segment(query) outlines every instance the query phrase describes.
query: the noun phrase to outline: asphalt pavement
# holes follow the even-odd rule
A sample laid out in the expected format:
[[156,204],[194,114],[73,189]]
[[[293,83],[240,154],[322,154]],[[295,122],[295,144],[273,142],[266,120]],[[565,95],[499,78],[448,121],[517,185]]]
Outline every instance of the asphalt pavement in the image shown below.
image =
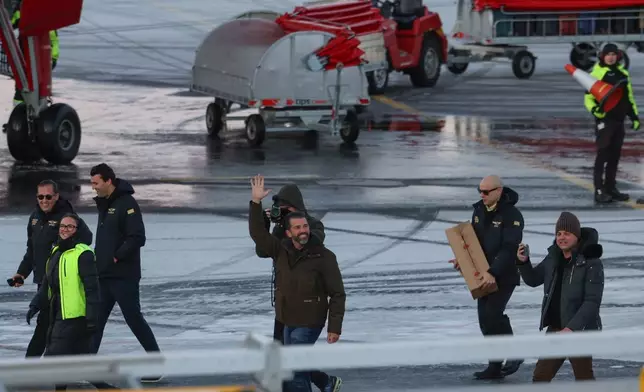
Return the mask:
[[[2,272],[9,275],[24,246],[24,219],[35,203],[34,188],[41,179],[52,178],[61,183],[63,192],[84,215],[95,216],[88,171],[95,163],[106,162],[134,185],[139,203],[150,218],[151,258],[164,261],[164,272],[151,265],[144,272],[142,300],[165,347],[202,346],[213,349],[231,344],[228,337],[251,325],[269,332],[273,312],[267,300],[269,269],[256,267],[252,275],[238,263],[258,263],[249,253],[245,228],[219,229],[221,219],[245,220],[250,175],[264,173],[271,189],[293,181],[299,185],[312,212],[330,222],[334,245],[348,249],[343,274],[357,286],[350,286],[359,303],[353,311],[383,323],[394,338],[414,337],[406,325],[422,318],[431,328],[414,324],[414,335],[435,338],[461,328],[463,334],[477,333],[472,302],[461,296],[463,316],[433,298],[447,286],[427,284],[439,275],[450,273],[447,267],[423,267],[409,261],[410,254],[423,260],[441,247],[436,263],[450,256],[439,225],[452,224],[467,215],[481,177],[497,173],[520,194],[520,209],[530,216],[525,227],[541,231],[528,234],[547,245],[552,224],[538,219],[568,209],[584,215],[585,222],[602,223],[611,247],[607,256],[616,276],[606,306],[614,327],[637,327],[641,311],[641,263],[644,259],[639,224],[644,219],[634,204],[594,205],[589,182],[594,154],[592,123],[583,107],[583,89],[563,70],[570,49],[569,45],[533,47],[538,58],[536,74],[528,80],[515,79],[508,63],[473,64],[464,75],[453,76],[444,68],[437,88],[415,90],[404,75],[393,75],[391,87],[384,97],[376,97],[356,145],[347,145],[328,134],[270,134],[262,148],[249,149],[238,128],[214,139],[206,136],[204,116],[208,98],[187,93],[195,47],[214,25],[251,8],[290,9],[295,3],[274,4],[262,0],[217,4],[147,0],[141,1],[85,2],[82,23],[61,31],[61,59],[55,73],[55,99],[73,104],[83,119],[84,131],[80,154],[71,166],[23,165],[13,163],[5,143],[0,143],[0,210],[5,213],[0,228],[4,234]],[[482,364],[446,365],[427,367],[329,371],[343,377],[346,391],[383,391],[477,384],[470,376]],[[5,317],[0,318],[2,356],[19,357],[24,351],[32,329],[16,325],[32,292],[4,289],[0,291]],[[635,197],[644,195],[641,166],[642,136],[629,132],[620,164],[619,187]],[[510,306],[522,331],[534,331],[540,293],[535,289]],[[638,377],[642,362],[601,359],[596,361],[597,378]],[[132,352],[141,349],[121,319],[114,317],[107,352]],[[157,386],[228,384],[249,381],[248,377],[168,377]],[[387,335],[365,323],[352,325],[355,340],[388,340]],[[631,53],[631,72],[636,93],[644,90],[644,68],[638,62],[639,53]],[[529,361],[517,374],[500,383],[529,383],[534,363]],[[385,226],[396,220],[414,220],[403,228],[378,231],[372,219]],[[189,264],[176,266],[182,248],[198,247]],[[0,102],[11,101],[11,83],[0,79]],[[396,248],[399,252],[376,264],[377,254]],[[633,279],[626,293],[618,287],[624,274]],[[453,277],[448,287],[462,294],[462,282]],[[617,226],[630,219],[629,231],[612,235]],[[558,377],[571,380],[572,371],[567,363]],[[439,218],[450,211],[458,212],[459,218]],[[400,291],[385,284],[414,286]],[[392,277],[392,268],[402,268],[401,277]],[[235,241],[236,251],[225,251],[229,241]],[[11,108],[0,107],[0,114],[6,117]],[[422,251],[413,247],[416,241],[424,241]],[[374,272],[369,262],[385,270]],[[346,214],[333,223],[334,214]],[[422,234],[431,225],[434,234]]]

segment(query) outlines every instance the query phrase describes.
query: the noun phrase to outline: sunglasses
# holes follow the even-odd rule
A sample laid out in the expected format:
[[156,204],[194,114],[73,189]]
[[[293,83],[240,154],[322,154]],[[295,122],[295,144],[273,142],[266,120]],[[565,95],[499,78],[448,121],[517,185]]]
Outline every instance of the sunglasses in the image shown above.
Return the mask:
[[52,194],[42,195],[44,194],[41,194],[37,195],[37,197],[39,200],[47,199],[45,200],[52,200],[54,196]]
[[498,187],[493,188],[488,190],[484,190],[479,187],[477,187],[478,192],[486,196],[487,196],[492,192],[498,189]]

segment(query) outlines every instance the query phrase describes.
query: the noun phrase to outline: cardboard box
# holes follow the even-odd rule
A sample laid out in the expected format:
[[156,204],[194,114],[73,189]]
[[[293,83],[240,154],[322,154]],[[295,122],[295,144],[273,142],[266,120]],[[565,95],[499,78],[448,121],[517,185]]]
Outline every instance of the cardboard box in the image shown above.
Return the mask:
[[482,287],[483,272],[488,270],[489,266],[484,253],[476,235],[473,227],[470,222],[464,222],[446,230],[447,239],[451,247],[464,278],[473,298],[477,299],[498,290],[496,285],[486,288]]

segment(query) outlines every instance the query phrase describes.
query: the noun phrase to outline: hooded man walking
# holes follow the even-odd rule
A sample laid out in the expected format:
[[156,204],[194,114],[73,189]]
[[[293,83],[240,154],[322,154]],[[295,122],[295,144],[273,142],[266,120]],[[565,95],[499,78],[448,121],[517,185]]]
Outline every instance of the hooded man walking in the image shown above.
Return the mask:
[[[547,327],[546,333],[567,333],[579,331],[601,330],[602,325],[599,313],[604,287],[604,273],[601,258],[604,249],[598,242],[598,233],[594,228],[586,227],[582,228],[577,217],[569,212],[562,212],[556,224],[554,243],[548,249],[548,253],[542,262],[533,267],[525,245],[520,245],[517,255],[520,274],[527,285],[533,287],[544,286],[544,296],[542,300],[540,330]],[[565,358],[538,359],[533,375],[533,382],[548,382],[553,379],[564,362]],[[569,358],[576,380],[593,380],[592,357],[580,358]]]
[[[59,225],[63,215],[74,212],[71,203],[60,195],[58,184],[52,180],[44,180],[37,185],[37,205],[29,217],[27,227],[27,246],[26,251],[16,273],[12,277],[15,287],[21,287],[28,276],[33,272],[33,280],[39,291],[46,273],[45,266],[51,255],[51,251],[59,237]],[[34,332],[26,352],[26,357],[40,357],[45,351],[49,321],[49,312],[45,311],[39,313]]]
[[615,108],[606,113],[600,110],[599,104],[593,95],[586,91],[584,98],[584,103],[587,110],[594,116],[596,124],[595,130],[597,153],[594,165],[594,185],[595,191],[594,198],[597,203],[609,203],[613,201],[628,201],[630,196],[617,190],[616,185],[616,177],[623,144],[625,136],[625,119],[628,115],[631,120],[633,129],[637,130],[641,127],[638,115],[638,108],[634,96],[629,73],[619,62],[622,53],[615,44],[607,43],[600,53],[599,60],[595,65],[590,74],[597,79],[612,85],[623,83],[624,93],[620,102]]

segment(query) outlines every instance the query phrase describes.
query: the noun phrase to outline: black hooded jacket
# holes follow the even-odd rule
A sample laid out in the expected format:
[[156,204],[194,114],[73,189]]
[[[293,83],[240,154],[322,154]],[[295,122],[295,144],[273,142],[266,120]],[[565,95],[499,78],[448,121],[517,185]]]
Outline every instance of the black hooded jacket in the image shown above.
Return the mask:
[[98,210],[98,219],[95,248],[97,265],[100,278],[118,278],[139,280],[141,276],[141,263],[140,248],[144,246],[146,241],[145,229],[139,205],[133,197],[134,189],[127,181],[117,178],[114,183],[116,188],[108,198],[94,197]]
[[[574,252],[571,260],[565,268],[558,269],[558,265],[565,262],[562,251],[556,244],[556,239],[548,249],[548,253],[541,263],[533,267],[529,259],[524,263],[518,262],[518,268],[524,281],[528,286],[537,287],[544,284],[544,296],[542,301],[540,330],[553,324],[551,311],[553,307],[559,309],[558,325],[554,328],[568,328],[574,331],[603,329],[599,312],[603,296],[604,282],[604,273],[601,258],[603,251],[602,245],[598,243],[599,237],[596,229],[582,226],[580,244]],[[558,306],[553,306],[552,299],[559,278],[561,281]],[[558,276],[560,271],[564,274]]]
[[518,194],[509,187],[504,187],[496,208],[492,211],[488,211],[482,200],[473,204],[474,210],[471,222],[490,266],[488,272],[495,277],[498,285],[519,285],[520,279],[515,263],[518,247],[522,240],[524,221],[522,214],[515,206],[519,198]]
[[33,281],[37,284],[41,283],[44,275],[45,265],[50,254],[53,244],[58,240],[59,226],[59,222],[65,214],[74,212],[72,205],[69,201],[59,197],[59,199],[50,213],[45,213],[38,205],[30,215],[27,227],[27,248],[22,260],[18,268],[17,273],[27,278],[33,271]]
[[[78,217],[78,225],[76,234],[66,240],[58,239],[56,243],[58,247],[52,254],[47,265],[47,270],[43,280],[42,285],[38,292],[31,302],[29,306],[45,312],[47,308],[50,313],[50,320],[69,321],[67,320],[62,320],[62,313],[60,307],[60,294],[59,265],[60,257],[63,252],[72,248],[80,243],[91,246],[93,237],[92,232],[84,221]],[[100,302],[99,285],[94,254],[88,250],[80,254],[78,261],[79,274],[84,287],[86,303],[86,314],[87,324],[91,326],[96,326]],[[50,287],[52,294],[51,300],[47,297]]]
[[[277,195],[280,204],[291,206],[304,213],[307,217],[310,229],[310,236],[309,243],[312,244],[319,245],[324,243],[325,235],[324,226],[321,221],[309,215],[306,208],[301,192],[296,184],[287,184],[281,188]],[[275,224],[272,234],[279,239],[287,239],[284,226],[281,224]],[[256,245],[256,253],[259,257],[268,258],[269,256],[260,251]],[[265,222],[268,231],[270,228],[270,221],[266,217]]]

